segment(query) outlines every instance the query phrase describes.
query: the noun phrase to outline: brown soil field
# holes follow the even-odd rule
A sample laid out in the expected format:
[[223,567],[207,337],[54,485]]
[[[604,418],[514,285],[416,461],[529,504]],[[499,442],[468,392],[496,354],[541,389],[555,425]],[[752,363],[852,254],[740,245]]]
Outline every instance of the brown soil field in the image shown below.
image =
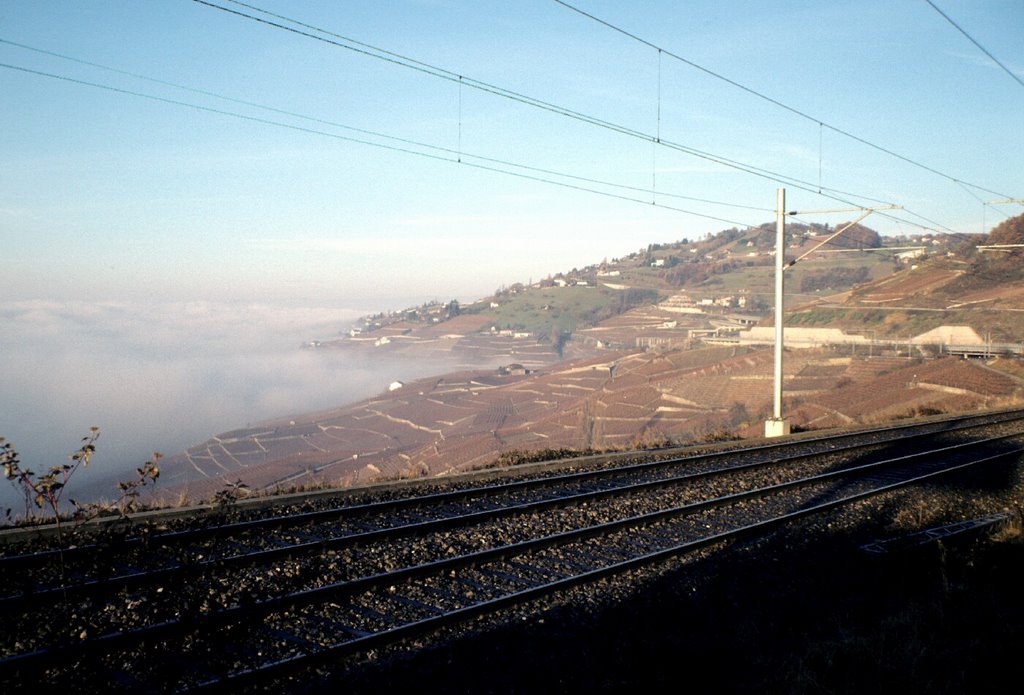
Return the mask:
[[[239,479],[255,490],[287,489],[296,486],[349,485],[409,477],[434,476],[493,465],[498,456],[514,451],[623,449],[741,435],[760,437],[771,410],[773,357],[771,350],[734,347],[712,347],[693,350],[619,351],[545,367],[524,375],[500,375],[497,370],[469,371],[421,380],[356,404],[226,433],[163,461],[165,497],[201,499]],[[1024,380],[1021,375],[988,367],[980,362],[951,358],[912,360],[843,355],[828,349],[788,351],[785,358],[784,411],[795,427],[804,429],[875,423],[924,414],[970,411],[1024,402]]]

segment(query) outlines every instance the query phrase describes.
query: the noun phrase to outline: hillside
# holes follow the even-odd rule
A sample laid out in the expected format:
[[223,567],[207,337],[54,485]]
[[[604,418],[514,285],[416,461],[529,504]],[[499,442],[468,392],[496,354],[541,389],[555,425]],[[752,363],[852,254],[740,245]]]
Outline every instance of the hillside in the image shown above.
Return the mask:
[[[394,382],[376,398],[318,413],[299,415],[219,435],[164,461],[165,495],[207,498],[237,479],[258,490],[327,483],[348,485],[395,478],[434,475],[494,464],[501,455],[550,450],[617,449],[728,436],[760,436],[772,401],[772,352],[743,337],[750,326],[771,324],[772,226],[745,231],[729,230],[703,240],[655,244],[621,258],[550,277],[531,285],[515,284],[472,304],[430,302],[421,306],[364,317],[341,338],[307,342],[307,349],[358,350],[419,361],[442,356],[461,371],[407,383]],[[924,346],[907,354],[908,340],[942,326],[1009,343],[1024,335],[1024,281],[1011,271],[1019,259],[1013,252],[994,259],[960,240],[928,237],[885,239],[861,226],[852,240],[824,245],[787,272],[787,327],[840,328],[852,336],[840,345],[787,351],[785,366],[785,411],[796,427],[817,428],[880,422],[915,415],[990,407],[1022,400],[1019,360],[990,360],[988,364],[948,358],[921,362]],[[786,257],[813,249],[832,232],[826,227],[792,225]]]
[[[659,351],[609,351],[600,357],[566,362],[532,373],[466,372],[413,382],[360,403],[222,434],[164,461],[165,495],[206,498],[239,478],[253,489],[272,489],[313,484],[359,484],[380,480],[437,475],[494,465],[501,454],[547,450],[619,449],[676,443],[741,434],[760,437],[771,402],[772,351],[727,346]],[[1024,401],[1024,378],[953,357],[928,361],[841,355],[826,349],[793,351],[785,362],[785,410],[798,428],[876,423],[915,415],[967,411]]]
[[943,325],[968,325],[995,342],[1017,343],[1024,334],[1024,275],[1019,264],[1009,268],[998,266],[983,258],[970,261],[937,258],[924,260],[882,279],[857,287],[843,296],[833,297],[801,307],[787,317],[787,325],[806,325],[841,328],[848,331],[873,334],[877,337],[897,338],[920,334]]
[[854,287],[850,292],[822,299],[800,308],[786,319],[788,324],[826,326],[861,332],[869,331],[880,337],[895,337],[919,334],[943,325],[968,325],[995,342],[1019,343],[1024,331],[1024,249],[1017,246],[1024,223],[1024,214],[1005,221],[992,230],[988,238],[981,236],[920,237],[921,248],[906,251],[891,273]]

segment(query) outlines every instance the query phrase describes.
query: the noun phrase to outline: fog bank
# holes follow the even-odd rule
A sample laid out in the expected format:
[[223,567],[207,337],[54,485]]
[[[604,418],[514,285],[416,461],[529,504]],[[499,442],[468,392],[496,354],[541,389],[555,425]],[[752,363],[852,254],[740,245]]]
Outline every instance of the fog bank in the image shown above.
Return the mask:
[[[239,305],[199,302],[147,304],[39,301],[16,302],[0,308],[0,355],[0,385],[0,434],[14,445],[24,466],[38,472],[65,461],[93,425],[101,432],[93,465],[77,474],[67,496],[114,498],[116,481],[133,478],[135,469],[155,450],[170,455],[223,431],[273,418],[348,404],[385,390],[388,382],[447,371],[447,364],[371,359],[371,355],[348,351],[299,349],[302,341],[334,337],[364,311],[331,307],[293,307],[261,304]],[[6,482],[0,492],[0,505],[24,511],[20,495]]]

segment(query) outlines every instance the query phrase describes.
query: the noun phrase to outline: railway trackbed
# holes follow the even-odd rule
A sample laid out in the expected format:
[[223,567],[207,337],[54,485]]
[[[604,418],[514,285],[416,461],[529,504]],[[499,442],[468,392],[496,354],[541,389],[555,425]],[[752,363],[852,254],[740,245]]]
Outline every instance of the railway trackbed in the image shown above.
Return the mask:
[[158,692],[243,686],[321,665],[642,566],[764,535],[790,521],[829,513],[877,495],[959,471],[1019,460],[1024,450],[1024,412],[1011,411],[883,430],[849,433],[723,452],[527,478],[418,496],[279,514],[240,522],[123,538],[61,551],[49,550],[0,558],[0,613],[7,628],[0,640],[0,681],[8,686],[42,682],[50,686]]

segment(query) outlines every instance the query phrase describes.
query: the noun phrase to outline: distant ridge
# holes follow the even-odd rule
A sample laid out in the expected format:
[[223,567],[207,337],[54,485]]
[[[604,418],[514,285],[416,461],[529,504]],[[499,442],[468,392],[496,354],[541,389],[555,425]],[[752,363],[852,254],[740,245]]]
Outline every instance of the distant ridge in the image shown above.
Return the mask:
[[[380,480],[441,475],[494,464],[500,456],[518,452],[631,448],[730,436],[759,436],[771,402],[772,350],[742,342],[754,325],[771,325],[773,226],[744,231],[732,229],[702,240],[654,244],[624,256],[549,277],[529,285],[515,283],[471,304],[436,302],[364,317],[341,338],[307,342],[305,348],[361,351],[413,360],[442,356],[463,368],[448,375],[392,384],[377,397],[317,413],[298,415],[222,434],[164,460],[165,497],[208,498],[236,479],[259,491],[322,484],[356,485]],[[864,226],[855,235],[808,255],[787,277],[787,324],[792,334],[853,335],[830,347],[787,351],[785,365],[786,411],[797,428],[871,423],[928,413],[965,411],[1020,401],[1023,371],[1013,361],[993,359],[986,365],[949,358],[922,360],[930,352],[911,339],[950,325],[972,340],[1018,340],[1024,333],[1024,284],[1014,252],[994,259],[976,250],[985,237],[916,236],[885,240]],[[801,254],[832,232],[826,226],[793,224],[786,256]]]

